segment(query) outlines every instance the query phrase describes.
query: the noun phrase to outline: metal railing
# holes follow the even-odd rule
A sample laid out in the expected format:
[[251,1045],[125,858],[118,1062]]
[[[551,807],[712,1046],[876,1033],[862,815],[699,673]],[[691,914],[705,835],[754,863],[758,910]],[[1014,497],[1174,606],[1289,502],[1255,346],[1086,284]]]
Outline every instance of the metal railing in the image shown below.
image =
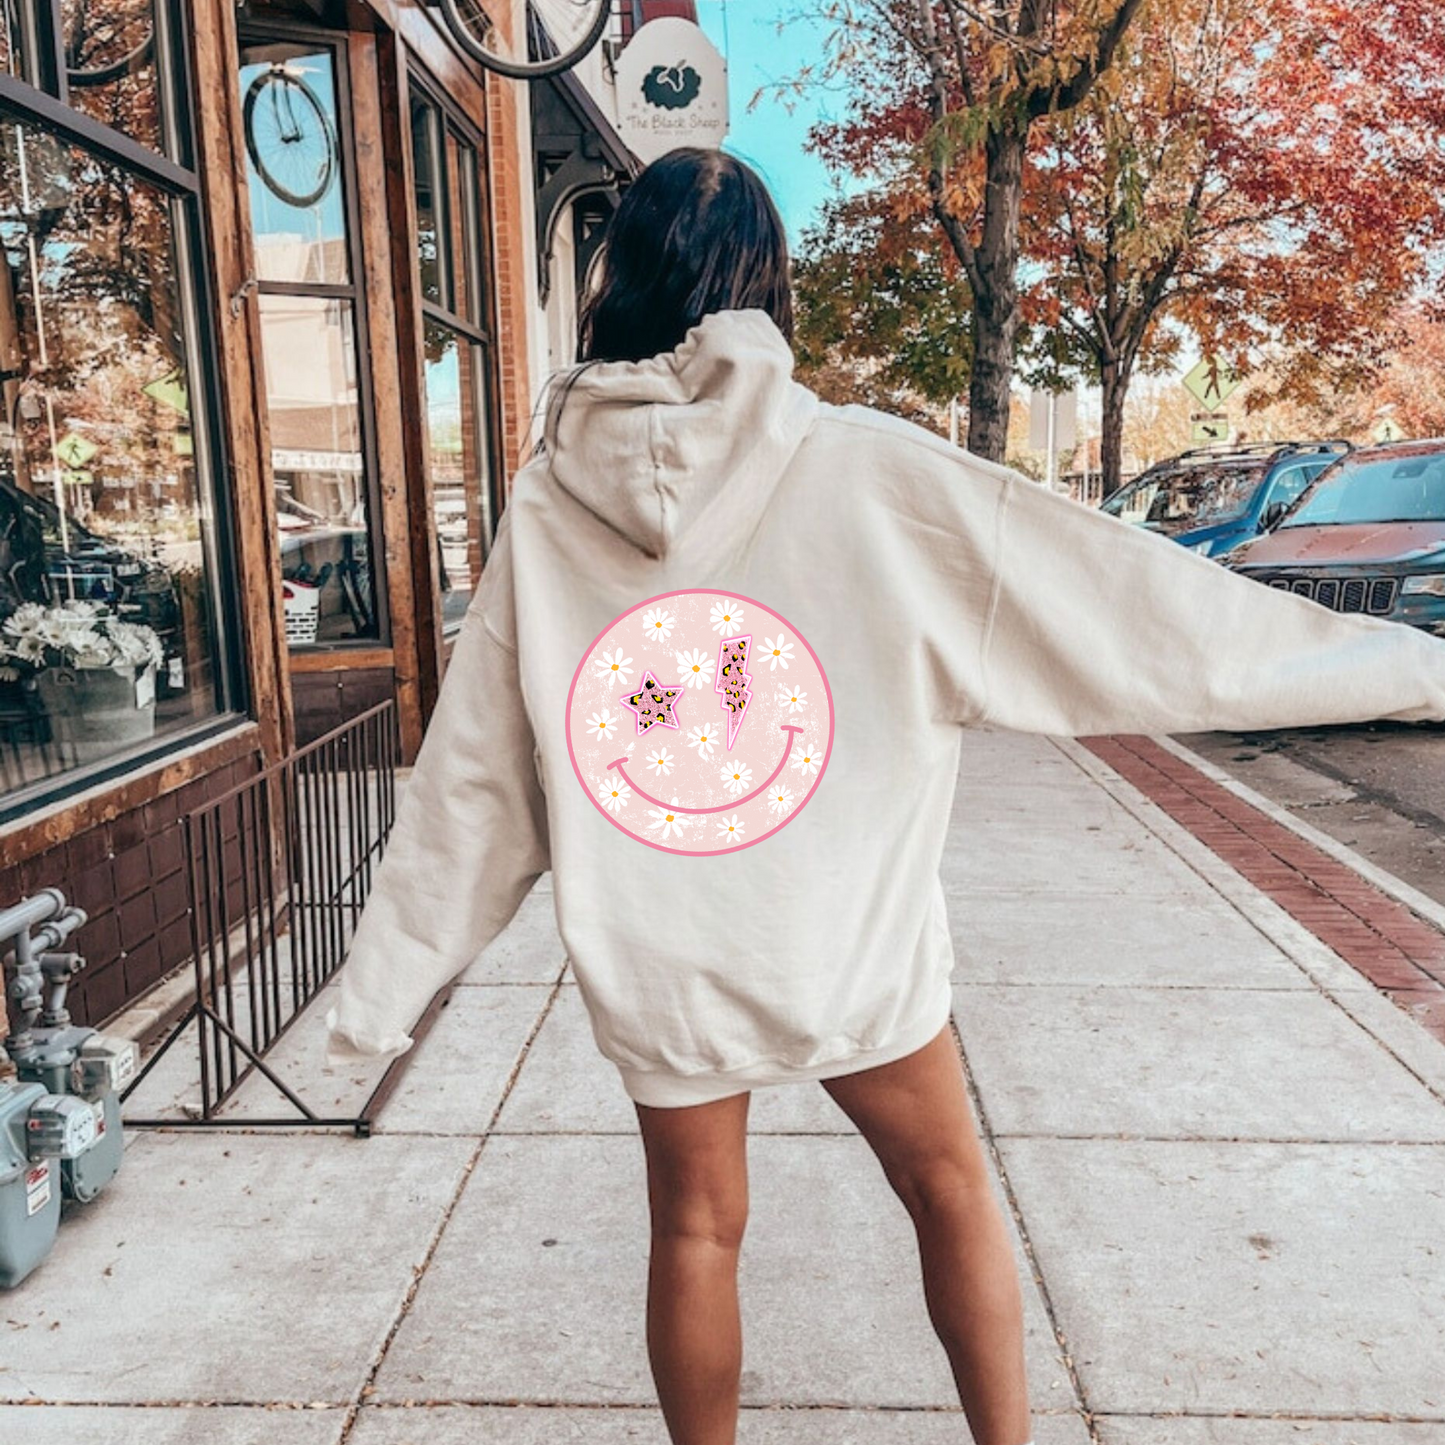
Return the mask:
[[296,1111],[284,1117],[241,1116],[225,1121],[250,1127],[307,1125],[351,1128],[362,1135],[393,1084],[399,1061],[389,1069],[355,1117],[317,1116],[265,1058],[340,966],[395,818],[399,744],[395,705],[389,699],[271,765],[183,817],[195,997],[123,1096],[127,1100],[178,1041],[191,1034],[196,1054],[200,1103],[189,1118],[126,1119],[127,1124],[156,1127],[195,1127],[218,1124],[217,1113],[253,1073],[261,1073]]

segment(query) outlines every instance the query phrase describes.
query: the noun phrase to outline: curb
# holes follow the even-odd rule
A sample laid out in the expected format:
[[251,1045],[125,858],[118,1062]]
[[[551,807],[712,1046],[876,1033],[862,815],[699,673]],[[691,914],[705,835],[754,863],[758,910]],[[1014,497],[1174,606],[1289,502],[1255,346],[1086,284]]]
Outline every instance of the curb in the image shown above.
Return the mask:
[[1236,795],[1242,800],[1351,869],[1369,882],[1445,932],[1445,906],[1367,859],[1350,847],[1296,816],[1171,737],[1153,736],[1152,741]]

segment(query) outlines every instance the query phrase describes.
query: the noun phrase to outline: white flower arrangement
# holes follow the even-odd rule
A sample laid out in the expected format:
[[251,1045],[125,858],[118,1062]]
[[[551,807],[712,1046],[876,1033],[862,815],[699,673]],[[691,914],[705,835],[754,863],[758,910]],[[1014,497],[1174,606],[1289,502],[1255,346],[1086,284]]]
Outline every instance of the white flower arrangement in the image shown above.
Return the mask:
[[114,669],[118,671],[163,661],[164,651],[158,634],[148,625],[124,621],[99,603],[82,598],[56,604],[23,603],[0,626],[0,678],[12,681],[22,676],[21,667],[38,671],[52,665],[80,669]]

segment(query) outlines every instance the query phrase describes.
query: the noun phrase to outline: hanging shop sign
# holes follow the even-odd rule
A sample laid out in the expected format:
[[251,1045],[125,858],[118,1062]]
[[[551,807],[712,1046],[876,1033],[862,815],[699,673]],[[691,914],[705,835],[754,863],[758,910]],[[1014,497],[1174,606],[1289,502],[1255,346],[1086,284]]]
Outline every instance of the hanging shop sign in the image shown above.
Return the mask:
[[645,164],[680,146],[720,146],[728,131],[727,76],[725,60],[697,24],[671,15],[650,21],[637,30],[617,61],[616,80],[621,138]]

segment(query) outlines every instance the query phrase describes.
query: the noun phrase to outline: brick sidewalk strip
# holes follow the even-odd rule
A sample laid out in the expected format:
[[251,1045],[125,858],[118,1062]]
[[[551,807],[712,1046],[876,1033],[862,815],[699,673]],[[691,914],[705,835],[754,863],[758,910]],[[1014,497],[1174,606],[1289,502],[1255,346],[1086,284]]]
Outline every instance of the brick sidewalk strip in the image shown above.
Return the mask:
[[1436,1038],[1445,1043],[1445,933],[1344,865],[1146,736],[1115,735],[1078,739],[1081,744],[1116,771],[1418,1021]]

